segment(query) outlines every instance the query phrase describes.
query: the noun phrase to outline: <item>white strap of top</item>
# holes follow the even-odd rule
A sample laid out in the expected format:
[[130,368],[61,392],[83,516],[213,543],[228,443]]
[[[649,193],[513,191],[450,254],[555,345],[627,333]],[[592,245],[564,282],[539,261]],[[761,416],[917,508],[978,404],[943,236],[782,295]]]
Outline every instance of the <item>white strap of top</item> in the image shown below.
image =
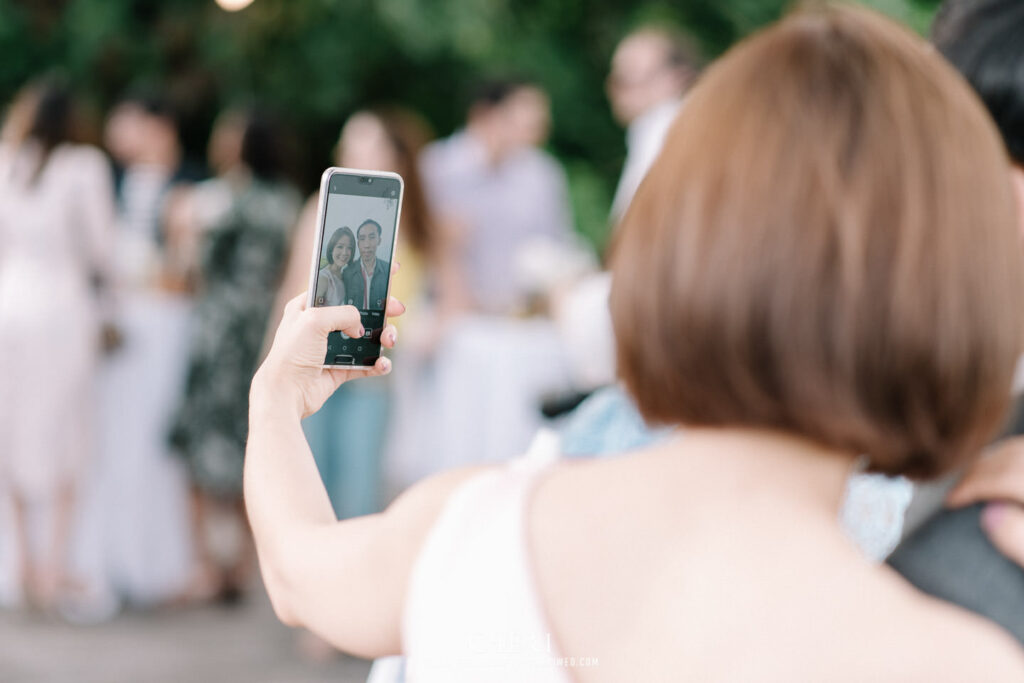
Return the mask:
[[412,571],[403,620],[403,648],[408,657],[407,681],[418,683],[476,681],[534,681],[538,683],[565,683],[564,670],[551,666],[554,656],[552,639],[543,618],[531,574],[525,535],[525,509],[531,489],[539,474],[557,460],[559,440],[553,432],[543,431],[537,436],[527,454],[504,467],[475,476],[457,489],[452,495],[427,538]]

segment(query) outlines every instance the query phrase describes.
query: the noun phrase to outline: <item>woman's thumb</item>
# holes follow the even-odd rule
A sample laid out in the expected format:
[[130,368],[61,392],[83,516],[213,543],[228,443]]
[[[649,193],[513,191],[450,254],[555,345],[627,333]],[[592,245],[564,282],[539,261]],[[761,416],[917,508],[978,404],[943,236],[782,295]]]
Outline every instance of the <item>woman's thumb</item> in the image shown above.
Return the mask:
[[325,334],[335,331],[341,331],[352,337],[360,337],[364,334],[360,314],[354,306],[347,305],[343,306],[330,306],[311,308],[303,312],[310,324],[320,333]]

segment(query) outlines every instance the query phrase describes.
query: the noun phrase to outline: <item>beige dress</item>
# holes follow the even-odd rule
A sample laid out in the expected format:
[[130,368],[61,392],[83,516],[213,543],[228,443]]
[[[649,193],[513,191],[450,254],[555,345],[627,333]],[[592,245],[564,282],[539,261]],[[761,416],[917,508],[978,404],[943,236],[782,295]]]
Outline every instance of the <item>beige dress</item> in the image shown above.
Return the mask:
[[17,149],[0,145],[0,474],[1,482],[32,498],[47,494],[63,481],[75,478],[92,447],[94,382],[98,361],[99,302],[92,281],[94,273],[103,271],[109,252],[113,213],[113,194],[110,168],[100,150],[84,146],[61,145],[54,149],[37,179],[30,179],[41,152],[29,143]]

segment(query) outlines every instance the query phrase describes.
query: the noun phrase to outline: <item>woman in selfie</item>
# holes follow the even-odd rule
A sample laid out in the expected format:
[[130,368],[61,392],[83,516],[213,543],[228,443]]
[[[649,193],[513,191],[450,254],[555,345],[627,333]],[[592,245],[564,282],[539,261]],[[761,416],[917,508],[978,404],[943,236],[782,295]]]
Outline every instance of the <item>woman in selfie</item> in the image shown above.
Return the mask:
[[[1013,368],[1024,341],[1024,272],[1005,152],[989,119],[964,82],[919,38],[869,10],[828,6],[800,12],[735,47],[696,85],[620,228],[610,300],[620,376],[647,420],[675,427],[673,439],[620,457],[561,463],[545,441],[510,465],[449,472],[419,483],[381,514],[336,523],[299,424],[354,372],[320,369],[329,330],[359,333],[359,317],[351,307],[303,310],[301,297],[289,305],[268,358],[253,381],[245,480],[246,500],[268,593],[281,620],[310,628],[342,649],[365,657],[404,652],[410,681],[1018,681],[1024,679],[1024,655],[1006,633],[976,616],[918,593],[891,571],[865,561],[837,521],[845,480],[859,469],[931,479],[968,461],[993,434],[1005,414]],[[389,371],[382,358],[371,375]]]
[[318,286],[315,299],[318,305],[326,305],[333,306],[342,305],[345,300],[345,289],[341,274],[345,267],[350,263],[355,252],[355,237],[350,228],[346,227],[337,228],[328,241],[325,252],[327,265],[321,269],[317,280]]

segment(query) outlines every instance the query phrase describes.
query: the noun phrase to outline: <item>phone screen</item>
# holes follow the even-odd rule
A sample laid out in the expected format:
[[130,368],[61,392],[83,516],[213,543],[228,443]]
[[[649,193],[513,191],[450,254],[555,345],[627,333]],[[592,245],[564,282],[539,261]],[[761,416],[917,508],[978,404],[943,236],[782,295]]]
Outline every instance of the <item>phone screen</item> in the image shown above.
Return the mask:
[[321,227],[319,265],[315,280],[314,306],[351,305],[359,309],[365,333],[362,338],[352,338],[340,331],[329,334],[325,365],[372,366],[380,355],[380,338],[383,330],[402,187],[398,178],[339,173],[331,174],[328,183],[328,193]]

